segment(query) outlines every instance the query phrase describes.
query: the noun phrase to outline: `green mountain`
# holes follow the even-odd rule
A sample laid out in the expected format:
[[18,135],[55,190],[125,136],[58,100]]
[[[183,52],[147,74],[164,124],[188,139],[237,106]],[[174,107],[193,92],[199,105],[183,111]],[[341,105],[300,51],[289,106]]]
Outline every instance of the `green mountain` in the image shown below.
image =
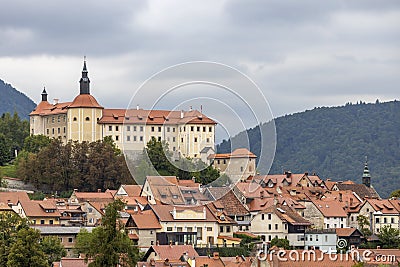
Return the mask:
[[0,116],[8,111],[11,115],[16,111],[21,118],[25,119],[29,119],[29,113],[37,106],[34,102],[24,94],[20,92],[14,88],[9,84],[5,83],[4,81],[0,79]]
[[[280,173],[284,170],[301,173],[306,172],[316,172],[322,179],[329,178],[336,181],[351,180],[360,184],[366,155],[371,175],[371,183],[382,197],[388,197],[392,191],[400,188],[400,101],[381,103],[377,102],[374,104],[353,104],[349,103],[340,107],[323,107],[277,118],[275,120],[277,139],[275,158],[269,171],[265,162],[259,162],[258,169],[260,173]],[[249,137],[250,150],[258,156],[260,155],[260,131],[266,131],[274,125],[269,122],[246,131]],[[243,138],[246,134],[245,130],[232,138],[233,149],[241,146]],[[217,148],[218,153],[226,153],[230,151],[231,140],[224,140]]]

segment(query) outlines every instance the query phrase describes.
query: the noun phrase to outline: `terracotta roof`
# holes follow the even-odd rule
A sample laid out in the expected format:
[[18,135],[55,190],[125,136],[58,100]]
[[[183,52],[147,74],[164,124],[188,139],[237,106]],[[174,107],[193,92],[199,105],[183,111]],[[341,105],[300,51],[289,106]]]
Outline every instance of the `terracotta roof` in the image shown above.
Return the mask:
[[187,253],[190,258],[197,257],[199,256],[195,249],[194,249],[192,245],[153,245],[155,246],[151,246],[148,252],[145,254],[149,253],[149,251],[153,251],[157,253],[158,257],[162,260],[168,259],[171,260],[175,260],[180,259],[181,256],[185,253]]
[[208,159],[215,159],[234,158],[257,158],[257,156],[245,148],[238,148],[231,153],[219,154],[210,154],[208,157]]
[[92,262],[90,259],[87,264],[86,262],[85,264],[85,260],[82,258],[62,258],[61,261],[61,265],[57,265],[59,266],[66,267],[87,267],[90,262]]
[[205,219],[177,219],[177,221],[182,221],[211,222],[217,222],[217,220],[206,206],[189,206],[185,207],[181,206],[163,205],[151,205],[150,207],[154,212],[159,220],[159,221],[164,222],[171,222],[176,221],[173,217],[172,214],[173,209],[175,208],[177,212],[181,212],[185,210],[193,210],[199,212],[199,213],[204,211],[202,210],[205,209],[206,215]]
[[14,211],[7,203],[1,202],[0,203],[0,211],[7,211],[14,212]]
[[361,198],[379,198],[379,195],[373,187],[368,187],[363,184],[359,184],[349,183],[343,182],[345,183],[337,183],[337,185],[336,185],[339,190],[350,190],[354,192]]
[[225,267],[225,265],[221,258],[219,257],[215,257],[215,259],[212,255],[211,257],[205,256],[198,256],[200,257],[196,257],[195,260],[196,267],[198,266],[201,267],[207,266],[212,267]]
[[239,242],[243,239],[240,238],[237,238],[230,236],[219,235],[217,238],[220,239],[234,241]]
[[305,177],[310,182],[319,186],[321,185],[322,187],[323,182],[318,175],[310,175],[307,173],[301,173],[297,174],[289,172],[282,174],[257,175],[252,177],[252,181],[253,180],[259,183],[263,183],[267,184],[269,181],[273,182],[274,186],[284,186],[285,181],[290,185],[294,186],[298,184],[303,177]]
[[148,262],[139,262],[137,263],[137,267],[167,267],[165,266],[174,267],[190,267],[190,266],[187,262],[175,261],[170,261],[166,262],[163,260],[164,261],[160,261],[156,260],[158,261]]
[[[221,208],[217,205],[223,206],[223,211],[229,216],[241,215],[245,215],[249,214],[249,211],[247,207],[240,202],[240,201],[233,192],[234,191],[230,190],[226,192],[225,193],[225,194],[219,198],[217,202],[213,203],[216,208]],[[208,188],[211,192],[215,192],[215,188]]]
[[400,212],[400,199],[398,198],[396,199],[390,199],[389,201],[395,209],[399,212]]
[[140,194],[142,187],[141,185],[122,185],[121,187],[124,189],[128,196],[132,197],[133,196],[140,196]]
[[356,231],[358,230],[355,228],[336,228],[336,233],[338,237],[349,237]]
[[88,94],[78,94],[80,95],[76,96],[72,103],[67,107],[69,108],[103,108],[92,95]]
[[131,214],[132,218],[138,229],[161,229],[161,226],[157,218],[152,210],[148,210],[140,212],[133,214]]
[[16,191],[18,192],[0,192],[0,202],[7,203],[7,204],[11,202],[14,206],[19,200],[22,201],[28,201],[30,200],[28,195],[26,192],[20,191]]
[[77,191],[72,194],[76,194],[75,195],[79,201],[113,201],[114,198],[111,192],[81,192]]
[[62,102],[64,103],[50,104],[48,105],[43,103],[41,107],[39,102],[39,110],[38,107],[33,111],[29,114],[32,115],[39,115],[43,116],[45,115],[49,115],[66,114],[68,108],[71,103],[72,102]]
[[45,210],[39,205],[41,204],[35,201],[20,201],[20,203],[27,217],[31,218],[38,217],[61,217],[61,216],[60,212],[56,210],[53,212],[45,212]]
[[183,116],[181,119],[181,111],[154,110],[132,109],[104,109],[102,118],[99,121],[99,123],[138,124],[147,124],[162,125],[166,124],[170,125],[187,124],[216,124],[215,121],[207,117],[203,114],[196,110],[188,111],[183,111]]
[[178,186],[178,179],[174,176],[147,176],[146,179],[150,187],[153,194],[154,198],[166,204],[170,204],[181,205],[186,204],[185,200]]
[[236,266],[241,267],[248,267],[252,266],[253,260],[252,262],[252,258],[248,257],[241,256],[237,256],[235,257],[221,257],[221,258],[225,264],[226,267],[232,267]]
[[325,217],[347,217],[347,213],[345,212],[344,207],[345,203],[341,202],[339,202],[336,200],[330,200],[324,201],[326,200],[321,200],[311,199],[311,200],[317,208],[323,215]]
[[381,214],[399,214],[399,212],[392,204],[388,199],[384,199],[380,200],[376,199],[366,199],[366,203],[367,201],[373,207],[375,211],[379,211],[383,213]]
[[296,212],[288,207],[287,206],[279,205],[275,205],[277,206],[272,206],[260,212],[263,213],[273,213],[279,217],[282,221],[285,221],[293,225],[311,225],[312,223],[305,219]]
[[30,114],[31,115],[38,115],[46,113],[53,105],[52,105],[47,101],[41,101],[36,107]]
[[234,232],[234,234],[243,235],[245,235],[251,238],[258,238],[260,237],[256,235],[249,232],[245,232],[237,231],[239,232]]

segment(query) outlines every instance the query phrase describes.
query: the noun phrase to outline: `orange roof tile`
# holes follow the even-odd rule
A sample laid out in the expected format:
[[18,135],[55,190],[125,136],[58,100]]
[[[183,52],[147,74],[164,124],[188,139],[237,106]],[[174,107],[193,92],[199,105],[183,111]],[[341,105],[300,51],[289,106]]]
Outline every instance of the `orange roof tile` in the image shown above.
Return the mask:
[[92,95],[88,94],[78,94],[80,95],[76,96],[72,103],[67,107],[69,108],[103,108]]
[[120,123],[131,124],[151,124],[160,125],[167,124],[171,125],[184,124],[216,124],[216,122],[196,110],[188,111],[184,111],[181,118],[181,111],[154,110],[132,109],[104,109],[102,118],[99,121],[99,123],[115,123],[122,124]]
[[311,200],[317,208],[322,213],[324,217],[347,217],[347,213],[345,212],[344,207],[345,203],[341,202],[339,202],[336,200],[330,200],[324,201],[326,200],[321,200],[311,199]]
[[39,103],[39,105],[29,114],[32,115],[40,115],[42,116],[47,115],[66,114],[68,108],[71,103],[72,102],[65,102],[61,103],[51,104],[46,101],[43,101]]
[[53,212],[45,212],[45,211],[40,205],[38,202],[29,200],[31,201],[20,201],[20,203],[27,217],[31,218],[38,217],[61,217],[61,216],[60,212],[56,210]]
[[133,214],[131,214],[132,218],[138,229],[161,229],[161,226],[157,218],[152,210],[148,210],[140,212]]
[[195,249],[194,249],[192,245],[154,245],[148,250],[154,250],[157,254],[160,259],[164,260],[168,258],[170,260],[176,260],[178,259],[186,252],[190,258],[197,257],[199,256]]
[[22,191],[17,191],[19,192],[0,192],[0,202],[7,203],[12,203],[14,206],[19,200],[22,201],[28,201],[30,200],[28,195],[27,193]]
[[124,189],[128,196],[132,197],[133,196],[140,196],[141,191],[142,187],[141,185],[122,185],[123,190]]

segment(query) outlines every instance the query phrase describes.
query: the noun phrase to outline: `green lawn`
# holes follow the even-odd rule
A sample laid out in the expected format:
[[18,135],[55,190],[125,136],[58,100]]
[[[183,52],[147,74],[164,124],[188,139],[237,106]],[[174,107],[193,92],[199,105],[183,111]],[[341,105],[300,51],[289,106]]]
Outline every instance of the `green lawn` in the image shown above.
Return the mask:
[[14,165],[7,165],[5,166],[0,166],[0,175],[4,176],[9,177],[17,178],[16,171],[16,166]]

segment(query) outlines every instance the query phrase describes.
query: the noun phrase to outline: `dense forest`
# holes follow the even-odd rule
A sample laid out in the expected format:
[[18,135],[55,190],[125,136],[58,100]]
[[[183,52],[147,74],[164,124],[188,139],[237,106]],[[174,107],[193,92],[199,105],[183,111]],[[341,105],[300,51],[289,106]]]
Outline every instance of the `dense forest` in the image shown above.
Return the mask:
[[[371,183],[382,197],[388,197],[391,192],[400,187],[400,101],[394,101],[380,104],[377,100],[376,104],[367,104],[362,102],[355,104],[350,103],[340,107],[323,107],[277,118],[275,121],[277,140],[275,157],[269,173],[280,173],[284,170],[289,170],[293,172],[315,172],[323,179],[330,178],[334,180],[352,180],[360,184],[366,156],[367,157],[372,178]],[[264,131],[273,124],[269,122],[246,131],[249,137],[250,149],[255,155],[260,155],[260,130]],[[236,147],[230,147],[230,140],[224,140],[217,148],[218,153],[225,153],[240,146],[238,140],[242,140],[246,132],[243,132],[232,138]],[[258,169],[260,173],[268,172],[265,162],[259,162]]]
[[29,113],[37,106],[34,102],[24,94],[18,91],[9,84],[6,83],[0,79],[0,115],[6,113],[12,113],[17,112],[21,118],[25,119],[29,119]]

